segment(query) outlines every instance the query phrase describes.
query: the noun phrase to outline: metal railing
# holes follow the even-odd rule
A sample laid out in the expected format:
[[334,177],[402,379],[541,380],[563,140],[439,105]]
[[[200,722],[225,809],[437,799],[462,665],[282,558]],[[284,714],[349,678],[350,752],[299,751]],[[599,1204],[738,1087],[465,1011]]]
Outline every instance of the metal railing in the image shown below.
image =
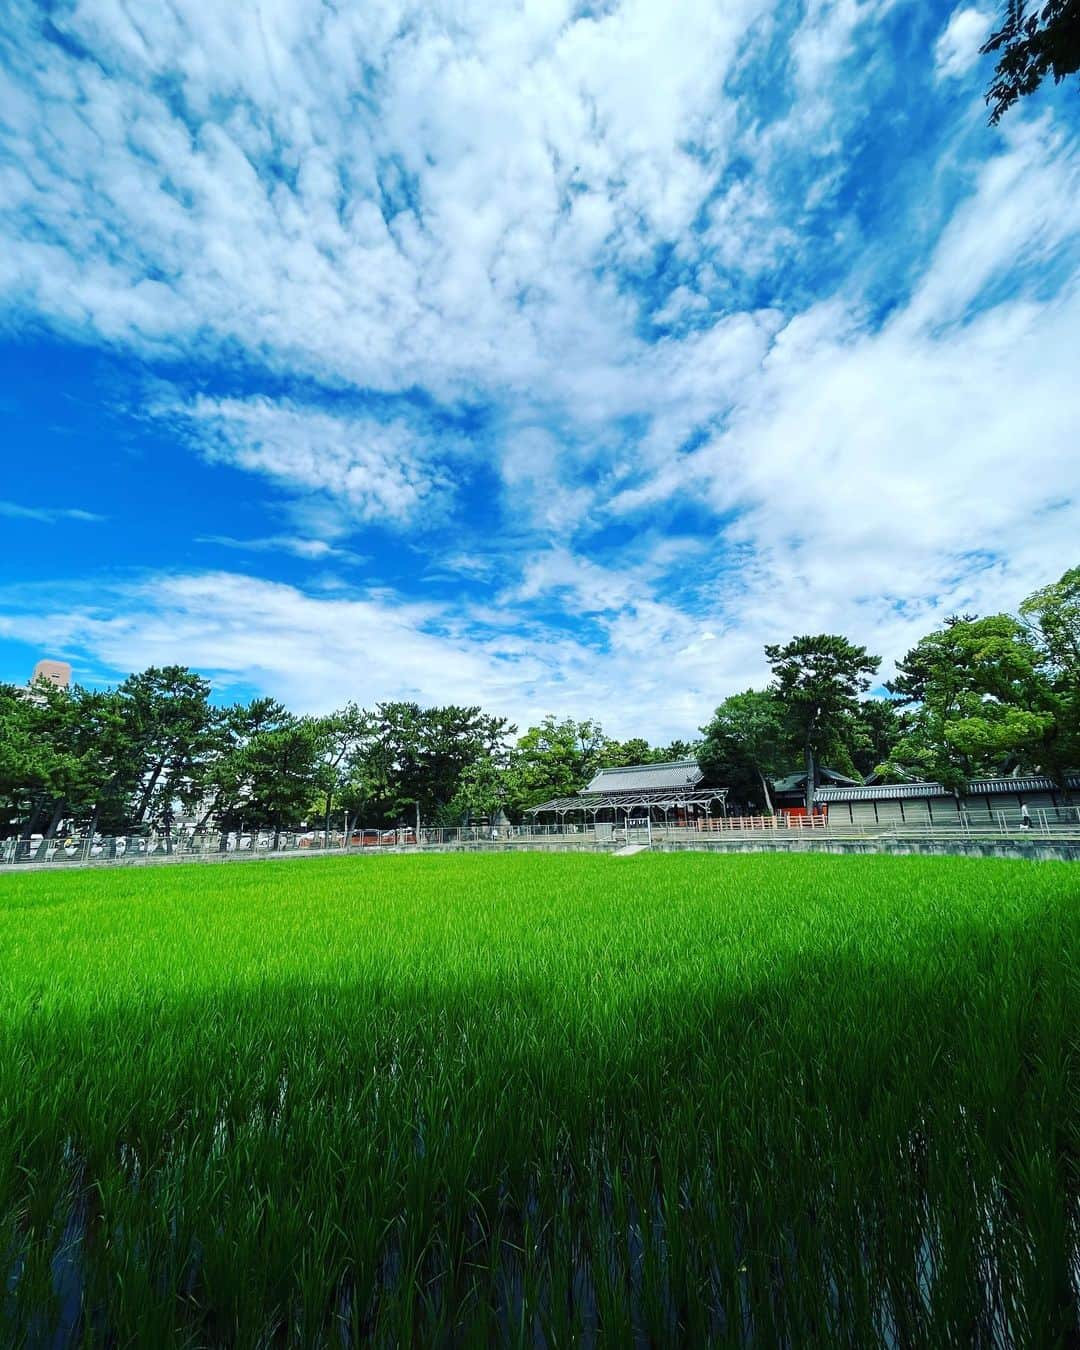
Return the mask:
[[947,840],[1047,838],[1080,841],[1080,806],[1033,808],[1026,817],[1020,808],[988,812],[962,812],[947,820],[844,821],[834,814],[724,817],[677,822],[631,819],[623,823],[441,827],[356,828],[349,831],[279,831],[276,842],[273,829],[242,831],[156,831],[116,836],[65,834],[49,840],[38,835],[0,840],[0,865],[101,865],[146,862],[220,861],[253,857],[306,856],[435,850],[504,851],[525,848],[604,850],[632,843],[693,848],[730,840],[795,841],[801,838]]
[[514,827],[469,826],[452,828],[422,827],[417,835],[416,827],[357,827],[348,831],[281,830],[276,837],[273,829],[233,831],[174,829],[168,833],[152,831],[117,836],[68,832],[46,840],[41,834],[0,839],[0,866],[22,864],[80,865],[228,859],[274,856],[414,850],[428,848],[537,846],[563,844],[592,847],[598,842],[594,830],[567,823],[560,826]]

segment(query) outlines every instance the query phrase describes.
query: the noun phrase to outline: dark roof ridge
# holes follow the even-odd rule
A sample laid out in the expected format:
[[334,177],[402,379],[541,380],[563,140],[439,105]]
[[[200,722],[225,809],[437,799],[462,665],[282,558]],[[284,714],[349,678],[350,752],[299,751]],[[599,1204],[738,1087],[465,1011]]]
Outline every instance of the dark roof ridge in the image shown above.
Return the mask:
[[594,778],[601,773],[607,774],[639,772],[643,770],[656,770],[666,768],[693,766],[696,770],[699,766],[697,760],[692,757],[667,761],[650,761],[638,764],[609,767],[600,766],[594,774]]

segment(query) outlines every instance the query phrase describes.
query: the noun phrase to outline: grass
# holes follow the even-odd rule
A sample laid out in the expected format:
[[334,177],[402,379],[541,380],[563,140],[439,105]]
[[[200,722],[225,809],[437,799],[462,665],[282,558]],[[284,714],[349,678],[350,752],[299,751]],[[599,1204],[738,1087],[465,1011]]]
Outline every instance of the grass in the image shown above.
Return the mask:
[[0,1343],[12,1346],[217,1346],[1076,1345],[1080,1242],[1080,871],[1063,864],[893,858],[524,855],[513,857],[400,857],[0,877]]

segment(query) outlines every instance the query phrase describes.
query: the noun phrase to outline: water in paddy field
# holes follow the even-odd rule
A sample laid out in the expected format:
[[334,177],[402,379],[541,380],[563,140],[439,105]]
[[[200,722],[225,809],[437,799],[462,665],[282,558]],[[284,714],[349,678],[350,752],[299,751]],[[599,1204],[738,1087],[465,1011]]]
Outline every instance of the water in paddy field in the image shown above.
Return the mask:
[[[720,1189],[716,1175],[685,1176],[674,1190],[655,1188],[641,1206],[618,1172],[593,1157],[590,1186],[576,1191],[572,1181],[529,1188],[522,1204],[504,1184],[494,1188],[488,1206],[462,1206],[418,1243],[404,1212],[388,1226],[370,1272],[320,1272],[327,1296],[317,1309],[317,1326],[287,1289],[265,1315],[252,1345],[399,1346],[406,1325],[422,1345],[494,1344],[552,1350],[561,1345],[646,1347],[691,1344],[745,1345],[872,1344],[895,1350],[910,1344],[914,1330],[930,1345],[947,1330],[941,1319],[941,1283],[953,1258],[946,1250],[949,1217],[928,1210],[908,1242],[906,1263],[874,1252],[875,1219],[858,1220],[842,1250],[831,1250],[825,1228],[806,1217],[772,1232],[766,1245],[751,1213],[725,1212],[707,1200]],[[15,1343],[37,1350],[124,1343],[109,1306],[119,1294],[113,1276],[136,1258],[141,1239],[101,1225],[92,1191],[74,1187],[51,1225],[55,1236],[44,1279],[28,1262],[29,1233],[8,1256],[4,1318]],[[1007,1293],[1010,1277],[993,1245],[1000,1205],[987,1204],[970,1270],[978,1273],[968,1344],[995,1348],[1031,1344],[1013,1325]],[[196,1239],[172,1251],[168,1271],[149,1272],[158,1292],[175,1300],[174,1330],[209,1345],[237,1344],[207,1296],[200,1243]],[[133,1190],[151,1182],[132,1153],[125,1159]],[[1080,1251],[1073,1245],[1072,1277],[1080,1277]],[[412,1143],[419,1156],[424,1150],[422,1131]],[[163,1215],[174,1236],[181,1225]],[[821,1195],[808,1208],[829,1204]]]

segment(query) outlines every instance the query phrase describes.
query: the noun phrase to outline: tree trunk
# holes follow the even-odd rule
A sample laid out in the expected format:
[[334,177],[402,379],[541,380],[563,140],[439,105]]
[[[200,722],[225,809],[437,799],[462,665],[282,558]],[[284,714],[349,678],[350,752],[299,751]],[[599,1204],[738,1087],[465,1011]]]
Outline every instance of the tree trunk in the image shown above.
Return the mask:
[[44,840],[51,840],[55,835],[63,815],[66,804],[66,799],[61,797],[56,802],[49,824],[44,833]]
[[83,859],[85,862],[90,857],[98,822],[100,818],[100,802],[96,801],[93,810],[86,838],[84,842]]
[[1068,765],[1063,762],[1052,747],[1049,760],[1044,769],[1053,782],[1056,789],[1061,796],[1063,803],[1067,805],[1072,804],[1072,795],[1068,782],[1069,776]]
[[806,774],[805,797],[806,813],[808,817],[812,817],[815,788],[815,761],[809,737],[804,745]]
[[332,790],[328,790],[326,800],[324,824],[324,847],[329,848],[330,844],[331,815],[332,809]]
[[49,845],[54,836],[64,809],[65,799],[59,798],[55,802],[53,811],[48,824],[43,833],[42,839],[36,851],[36,861],[45,861],[48,856]]
[[43,804],[46,799],[42,793],[35,796],[27,818],[20,835],[20,842],[27,845],[43,812],[44,808]]
[[280,819],[280,814],[275,817],[274,833],[273,838],[272,851],[276,852],[279,846],[281,830]]
[[143,791],[136,814],[136,824],[143,824],[152,796],[165,765],[164,759],[158,762],[152,773],[149,781]]
[[208,826],[210,818],[215,814],[220,802],[220,793],[212,801],[210,806],[199,820],[196,826],[197,831],[205,830]]
[[759,771],[759,776],[763,791],[766,809],[769,814],[773,814],[773,808],[771,798],[769,791],[767,779],[765,775]]
[[42,794],[38,794],[34,799],[24,825],[20,833],[14,856],[16,861],[20,858],[29,859],[31,855],[31,839],[43,817],[45,810],[45,804],[49,799]]

